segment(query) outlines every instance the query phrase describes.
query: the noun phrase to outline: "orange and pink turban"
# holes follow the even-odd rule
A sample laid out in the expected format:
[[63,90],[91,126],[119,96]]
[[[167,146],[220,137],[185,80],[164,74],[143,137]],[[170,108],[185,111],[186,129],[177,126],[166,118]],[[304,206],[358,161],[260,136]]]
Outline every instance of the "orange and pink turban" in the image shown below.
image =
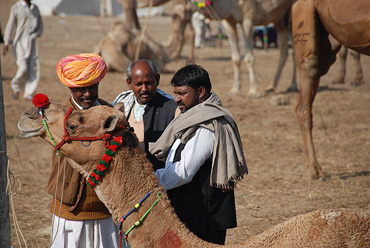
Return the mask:
[[62,83],[69,87],[73,88],[78,87],[87,87],[95,84],[101,81],[104,77],[106,73],[107,69],[106,63],[104,61],[99,55],[90,53],[82,53],[84,54],[71,55],[61,59],[57,65],[57,72],[58,76]]

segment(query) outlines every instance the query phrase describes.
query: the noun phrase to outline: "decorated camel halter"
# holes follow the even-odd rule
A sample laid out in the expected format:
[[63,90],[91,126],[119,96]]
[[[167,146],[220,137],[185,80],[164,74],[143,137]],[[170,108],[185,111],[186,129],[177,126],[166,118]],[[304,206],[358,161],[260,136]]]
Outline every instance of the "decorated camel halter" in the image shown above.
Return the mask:
[[213,0],[197,1],[193,0],[194,5],[199,8],[204,8],[210,6],[212,4]]
[[[45,115],[45,110],[49,105],[50,103],[48,97],[44,94],[40,94],[37,94],[33,97],[32,102],[38,109],[39,113],[41,117],[46,131],[54,146],[56,146],[56,143],[51,133],[50,132],[47,122],[47,119]],[[60,155],[58,150],[56,150],[56,154],[59,156]]]
[[119,226],[120,240],[120,247],[122,247],[122,235],[126,241],[128,240],[128,236],[131,231],[135,228],[139,226],[144,220],[160,199],[162,195],[160,191],[157,192],[157,197],[156,199],[149,209],[145,212],[143,216],[130,227],[129,230],[124,233],[124,236],[122,226],[123,223],[129,215],[130,215],[135,211],[136,211],[141,207],[143,202],[148,198],[151,193],[152,192],[147,193],[142,200],[133,207],[126,215],[121,218]]
[[[87,183],[92,187],[95,187],[98,182],[103,175],[103,172],[108,168],[114,154],[116,153],[117,149],[123,145],[123,136],[117,136],[112,139],[112,134],[108,133],[104,133],[100,135],[96,136],[86,137],[70,137],[70,136],[66,127],[66,121],[73,110],[73,108],[70,108],[65,115],[63,124],[64,130],[64,134],[61,141],[57,145],[50,131],[47,123],[47,119],[45,115],[45,110],[50,104],[48,97],[44,94],[37,94],[33,97],[32,102],[38,109],[40,114],[43,121],[43,124],[51,140],[58,155],[60,155],[58,151],[60,147],[66,143],[73,141],[84,141],[105,140],[105,147],[108,148],[97,166],[97,168],[92,171],[87,179]],[[121,129],[126,129],[131,131],[131,129],[128,125],[124,125]]]
[[221,20],[221,19],[217,12],[214,10],[213,5],[213,0],[192,0],[198,11],[204,15],[208,18],[210,17],[211,18],[214,20]]

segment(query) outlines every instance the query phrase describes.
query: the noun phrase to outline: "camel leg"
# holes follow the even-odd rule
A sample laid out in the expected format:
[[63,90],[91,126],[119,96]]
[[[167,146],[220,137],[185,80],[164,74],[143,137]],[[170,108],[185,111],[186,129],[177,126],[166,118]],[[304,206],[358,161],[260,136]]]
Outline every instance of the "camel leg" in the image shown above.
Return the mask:
[[274,24],[277,29],[277,35],[280,53],[279,57],[279,61],[277,71],[276,71],[274,79],[271,85],[266,89],[266,93],[272,92],[276,92],[277,86],[279,82],[280,77],[285,64],[289,54],[288,53],[288,32],[287,28],[282,25],[278,24]]
[[294,49],[293,48],[292,55],[292,67],[293,65],[292,72],[292,76],[291,83],[287,90],[287,92],[297,92],[299,91],[297,83],[297,69],[295,53]]
[[348,49],[346,47],[342,46],[342,47],[338,53],[337,56],[337,58],[339,62],[339,69],[332,83],[335,84],[345,84],[345,80],[344,82],[346,72],[346,68],[347,52]]
[[[298,68],[300,89],[296,106],[295,111],[297,115],[303,138],[305,152],[306,162],[312,178],[316,179],[319,178],[326,178],[325,174],[317,160],[313,143],[312,134],[312,106],[320,80],[318,69],[319,64],[318,51],[318,34],[316,33],[315,18],[314,20],[315,13],[314,0],[310,0],[308,1],[299,1],[293,5],[292,11],[293,19],[293,31],[295,55]],[[304,9],[306,11],[300,11]]]
[[350,50],[350,55],[353,57],[355,64],[356,71],[355,78],[354,82],[351,83],[352,86],[358,86],[364,84],[363,75],[362,67],[361,64],[360,59],[360,55],[359,53],[352,50]]
[[190,51],[188,57],[188,62],[192,62],[194,61],[195,45],[195,31],[193,26],[191,22],[189,20],[189,24],[188,22],[187,26],[190,33],[190,40],[191,44]]
[[141,28],[136,11],[137,3],[137,1],[135,0],[119,0],[120,3],[123,8],[125,16],[126,22],[127,27],[131,29],[135,29],[140,30]]
[[259,86],[256,79],[255,70],[255,56],[253,52],[253,25],[252,20],[248,19],[244,19],[243,22],[242,27],[245,44],[246,53],[244,59],[245,62],[248,70],[250,82],[249,93],[248,91],[248,96],[255,97],[260,97],[260,95]]
[[223,20],[222,23],[225,29],[225,33],[227,34],[230,45],[231,51],[231,56],[234,72],[234,82],[232,87],[229,93],[229,95],[237,95],[241,94],[241,78],[240,65],[241,63],[240,52],[238,44],[238,36],[236,28],[236,23],[228,20]]

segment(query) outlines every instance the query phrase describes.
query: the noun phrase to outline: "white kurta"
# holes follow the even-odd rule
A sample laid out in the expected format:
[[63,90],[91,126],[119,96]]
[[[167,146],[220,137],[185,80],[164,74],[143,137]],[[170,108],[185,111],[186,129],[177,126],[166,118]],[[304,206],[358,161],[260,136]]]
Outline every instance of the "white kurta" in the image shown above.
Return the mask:
[[200,48],[204,47],[205,43],[206,31],[206,22],[205,24],[206,17],[201,13],[197,11],[195,11],[192,16],[191,22],[195,31],[195,40],[194,40],[196,48]]
[[20,0],[12,6],[8,22],[4,34],[4,44],[6,45],[13,44],[13,53],[15,57],[18,68],[16,74],[12,80],[12,88],[14,92],[19,93],[25,85],[24,98],[31,100],[36,91],[40,77],[40,72],[37,47],[36,38],[42,34],[42,22],[40,13],[38,7],[32,3],[30,9],[23,0]]
[[184,148],[181,153],[181,159],[177,162],[173,162],[176,151],[178,147],[181,143],[181,139],[177,139],[172,146],[170,150],[166,161],[165,168],[159,169],[155,172],[155,175],[159,181],[159,184],[166,190],[172,189],[183,185],[190,182],[193,178],[200,168],[208,158],[210,158],[213,152],[214,138],[214,132],[200,126],[196,131],[194,135],[186,144]]

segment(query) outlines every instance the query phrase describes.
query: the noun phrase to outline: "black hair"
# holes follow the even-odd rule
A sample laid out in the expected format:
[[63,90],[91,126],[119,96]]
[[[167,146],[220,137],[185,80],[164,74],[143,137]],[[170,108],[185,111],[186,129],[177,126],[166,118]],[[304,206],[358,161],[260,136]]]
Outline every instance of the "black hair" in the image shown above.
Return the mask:
[[196,89],[202,86],[206,89],[207,92],[211,92],[212,87],[208,72],[202,67],[193,63],[192,64],[188,64],[183,67],[176,72],[171,81],[171,85],[175,87],[178,86],[189,86],[193,88],[194,89]]

